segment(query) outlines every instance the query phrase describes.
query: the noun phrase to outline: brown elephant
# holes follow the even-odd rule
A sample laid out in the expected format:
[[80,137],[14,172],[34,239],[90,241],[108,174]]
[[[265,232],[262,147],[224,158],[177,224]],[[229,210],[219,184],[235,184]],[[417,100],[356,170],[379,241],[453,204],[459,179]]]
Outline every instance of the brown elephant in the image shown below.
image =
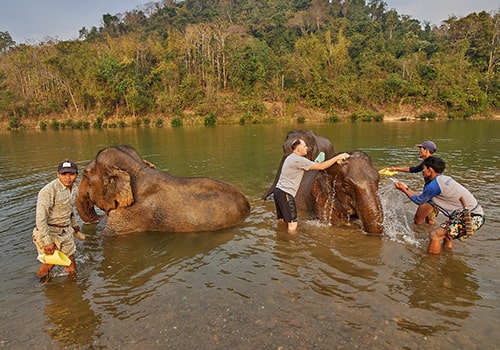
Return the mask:
[[76,202],[77,209],[83,221],[89,223],[99,221],[102,217],[96,213],[95,206],[106,212],[107,220],[103,234],[122,234],[147,231],[184,232],[215,231],[240,224],[250,212],[249,202],[240,190],[229,184],[209,178],[186,178],[169,175],[158,170],[150,163],[142,159],[133,147],[127,146],[116,146],[106,148],[98,152],[95,159],[84,168]]
[[[299,210],[307,211],[314,218],[318,218],[321,222],[336,223],[344,223],[353,219],[359,219],[364,231],[370,234],[381,235],[383,230],[383,212],[381,202],[378,195],[379,173],[373,168],[370,157],[362,152],[350,152],[350,158],[323,171],[306,171],[295,198],[296,204]],[[310,131],[304,130],[296,130],[288,133],[287,137],[283,146],[283,155],[273,184],[264,194],[262,198],[266,199],[272,192],[279,178],[282,166],[285,159],[292,151],[290,146],[293,141],[299,138],[303,139],[308,147],[307,158],[314,160],[320,152],[324,152],[327,160],[335,155],[333,146],[329,140]]]

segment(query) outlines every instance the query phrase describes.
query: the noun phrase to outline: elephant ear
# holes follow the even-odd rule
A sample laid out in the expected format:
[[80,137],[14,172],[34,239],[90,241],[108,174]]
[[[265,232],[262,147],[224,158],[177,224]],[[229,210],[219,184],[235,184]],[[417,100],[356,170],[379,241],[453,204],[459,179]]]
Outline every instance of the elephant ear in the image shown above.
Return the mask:
[[126,207],[131,205],[134,201],[132,188],[131,187],[130,176],[127,172],[113,166],[107,173],[107,174],[103,180],[104,190],[104,197],[116,204],[116,208]]
[[328,176],[323,172],[318,172],[318,173],[313,182],[311,188],[311,193],[317,205],[322,208],[325,207],[327,200],[331,198],[331,194],[332,192],[331,187],[328,183]]

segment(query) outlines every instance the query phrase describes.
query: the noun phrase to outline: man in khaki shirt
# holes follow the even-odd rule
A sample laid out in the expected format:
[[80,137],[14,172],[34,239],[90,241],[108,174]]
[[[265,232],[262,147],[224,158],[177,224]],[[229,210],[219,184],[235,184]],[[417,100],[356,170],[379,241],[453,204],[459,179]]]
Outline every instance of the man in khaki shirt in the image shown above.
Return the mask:
[[36,226],[33,231],[33,241],[37,249],[38,255],[38,259],[42,264],[36,275],[41,278],[48,276],[54,265],[45,263],[44,256],[53,254],[56,248],[67,255],[72,263],[64,269],[70,274],[76,274],[76,269],[74,255],[76,248],[74,240],[74,236],[80,239],[85,239],[85,237],[80,231],[76,218],[74,209],[77,190],[74,184],[77,178],[78,172],[76,164],[69,160],[65,160],[58,165],[57,178],[52,181],[42,188],[38,194],[36,212]]

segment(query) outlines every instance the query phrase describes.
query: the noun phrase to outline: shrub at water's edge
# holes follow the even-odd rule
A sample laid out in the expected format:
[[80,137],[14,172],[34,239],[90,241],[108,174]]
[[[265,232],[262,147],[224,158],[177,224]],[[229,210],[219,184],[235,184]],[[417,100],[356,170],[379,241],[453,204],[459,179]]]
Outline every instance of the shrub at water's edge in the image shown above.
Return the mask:
[[107,129],[136,127],[155,128],[167,127],[212,126],[230,124],[248,125],[253,124],[309,124],[349,122],[353,123],[360,122],[392,122],[396,121],[407,122],[442,120],[499,119],[500,115],[492,116],[471,115],[467,113],[438,113],[434,111],[421,112],[415,111],[404,111],[386,114],[376,111],[347,112],[330,114],[314,110],[300,109],[300,113],[289,116],[274,115],[263,113],[259,115],[248,114],[243,116],[234,115],[230,116],[218,116],[213,112],[206,115],[195,115],[189,112],[176,116],[155,116],[145,117],[129,116],[111,117],[105,118],[89,116],[79,118],[73,122],[71,118],[64,117],[60,120],[55,117],[30,119],[26,117],[22,123],[19,118],[10,118],[8,122],[0,122],[0,131],[31,130],[38,130],[42,131],[51,130],[78,129]]

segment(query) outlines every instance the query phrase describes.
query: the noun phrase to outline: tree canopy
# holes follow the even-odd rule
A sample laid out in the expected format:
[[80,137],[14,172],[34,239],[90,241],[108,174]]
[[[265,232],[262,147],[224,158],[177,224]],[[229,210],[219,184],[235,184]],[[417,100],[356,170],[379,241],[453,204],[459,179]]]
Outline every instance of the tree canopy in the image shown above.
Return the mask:
[[[104,14],[101,27],[81,28],[78,41],[48,41],[32,45],[16,44],[7,32],[0,32],[0,114],[2,118],[30,118],[46,116],[95,117],[162,115],[180,117],[188,110],[203,115],[213,113],[222,118],[230,114],[256,120],[261,116],[271,120],[279,114],[293,113],[294,106],[301,105],[331,114],[346,112],[396,110],[405,106],[418,109],[427,106],[445,113],[461,115],[487,114],[498,110],[500,105],[499,62],[500,13],[472,13],[462,18],[448,18],[437,27],[397,13],[381,0],[275,0],[187,0],[180,2],[168,0],[121,14]],[[279,111],[266,109],[267,103],[285,106]]]

